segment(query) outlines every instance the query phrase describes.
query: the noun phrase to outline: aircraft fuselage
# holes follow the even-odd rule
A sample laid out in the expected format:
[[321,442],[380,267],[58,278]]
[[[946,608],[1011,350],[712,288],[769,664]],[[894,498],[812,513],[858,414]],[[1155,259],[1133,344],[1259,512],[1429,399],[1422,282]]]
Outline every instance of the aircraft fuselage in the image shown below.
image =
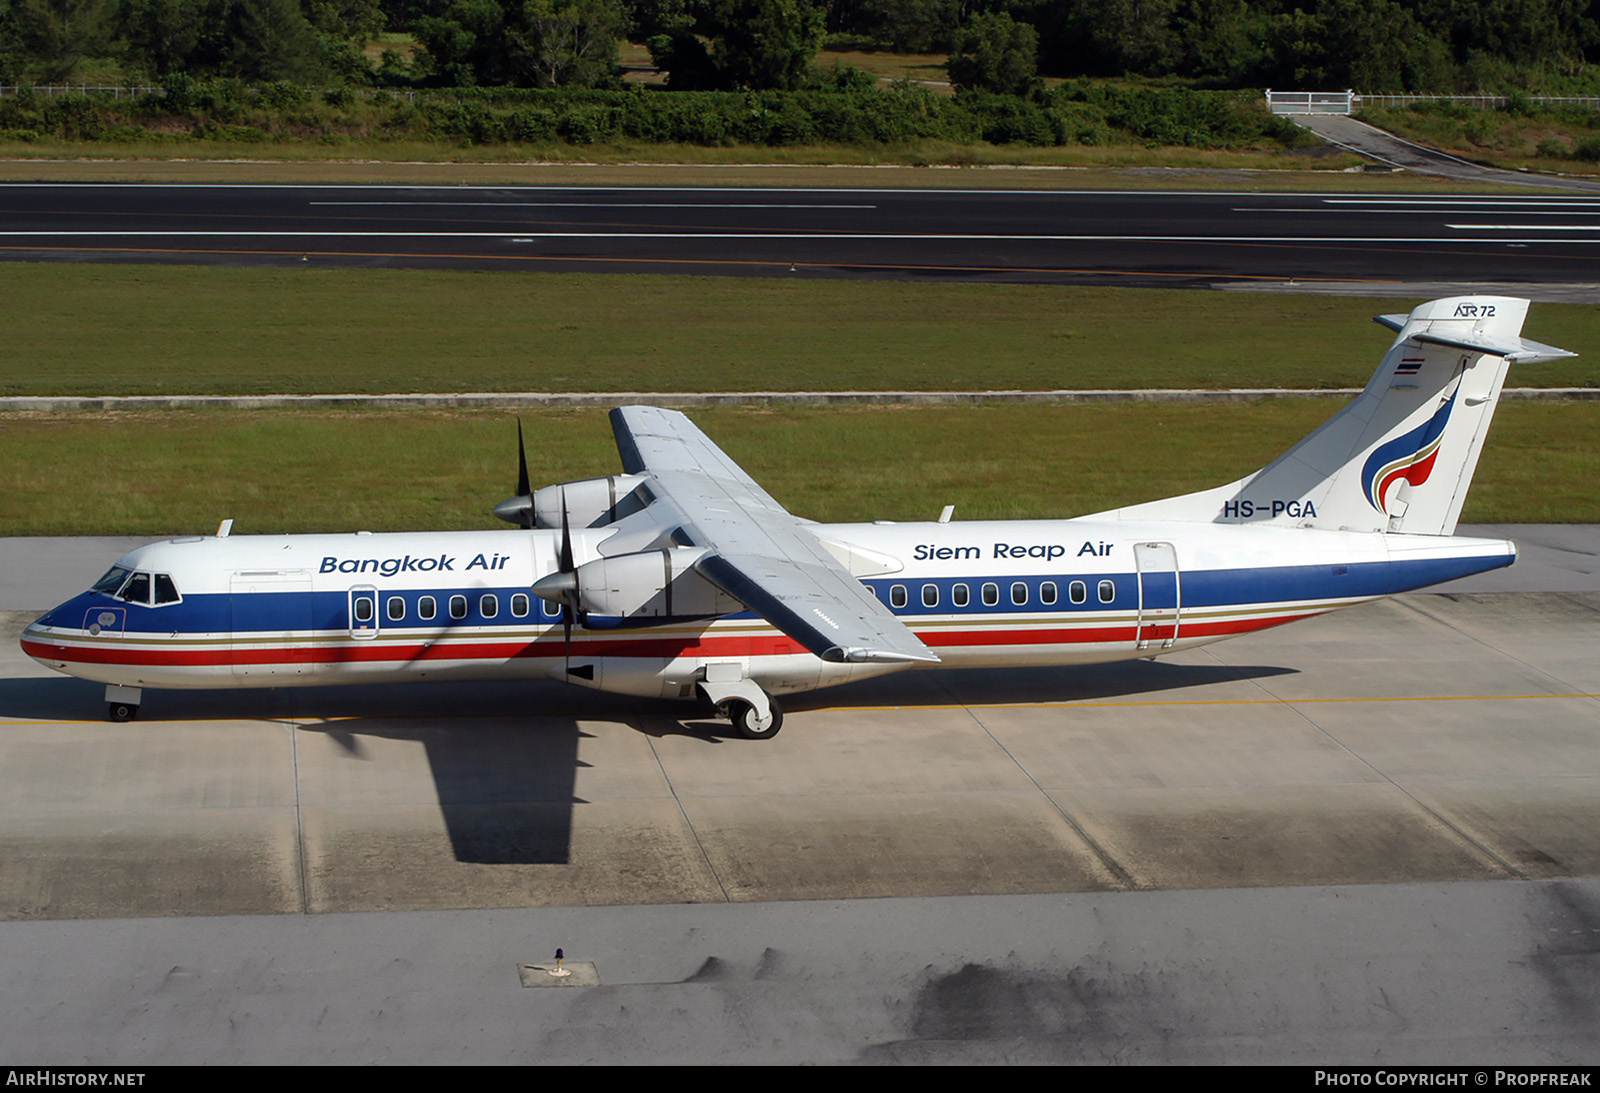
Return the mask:
[[[564,628],[560,607],[528,593],[536,580],[557,571],[558,532],[537,529],[477,532],[214,537],[171,540],[138,548],[116,563],[135,577],[117,593],[86,591],[39,618],[22,637],[27,654],[56,670],[123,687],[249,687],[381,681],[553,677],[610,691],[652,697],[691,697],[710,664],[730,665],[774,695],[828,686],[913,665],[826,662],[751,612],[632,625],[597,620]],[[1512,563],[1516,547],[1504,540],[1085,519],[1050,521],[811,525],[814,534],[874,571],[859,579],[948,666],[1069,665],[1156,656]],[[599,557],[609,528],[571,532],[577,564]]]

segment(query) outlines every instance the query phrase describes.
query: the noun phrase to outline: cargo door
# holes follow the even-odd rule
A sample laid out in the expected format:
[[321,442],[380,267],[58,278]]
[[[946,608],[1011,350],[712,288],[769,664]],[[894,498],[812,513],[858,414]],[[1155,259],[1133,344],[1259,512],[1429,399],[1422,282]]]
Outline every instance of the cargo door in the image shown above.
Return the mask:
[[1178,633],[1181,609],[1181,586],[1175,548],[1171,543],[1136,543],[1134,549],[1139,585],[1139,614],[1135,647],[1141,650],[1172,648]]

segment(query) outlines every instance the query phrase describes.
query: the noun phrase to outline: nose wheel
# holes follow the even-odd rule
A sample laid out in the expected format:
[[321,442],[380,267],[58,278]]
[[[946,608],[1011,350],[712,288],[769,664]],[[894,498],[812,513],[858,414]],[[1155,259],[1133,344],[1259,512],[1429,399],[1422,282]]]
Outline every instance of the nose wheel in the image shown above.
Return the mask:
[[136,718],[143,688],[111,684],[106,687],[105,698],[108,704],[108,717],[111,722],[124,723]]

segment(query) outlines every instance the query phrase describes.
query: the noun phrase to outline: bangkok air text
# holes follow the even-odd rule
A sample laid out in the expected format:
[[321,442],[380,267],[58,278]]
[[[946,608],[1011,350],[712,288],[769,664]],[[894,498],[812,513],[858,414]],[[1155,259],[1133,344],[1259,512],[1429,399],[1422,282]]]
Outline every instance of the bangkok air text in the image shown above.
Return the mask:
[[[318,573],[375,573],[389,578],[403,572],[455,572],[457,557],[449,555],[417,557],[407,554],[402,557],[381,559],[359,559],[324,556]],[[510,561],[510,556],[498,554],[486,555],[481,553],[474,556],[462,569],[500,570]]]

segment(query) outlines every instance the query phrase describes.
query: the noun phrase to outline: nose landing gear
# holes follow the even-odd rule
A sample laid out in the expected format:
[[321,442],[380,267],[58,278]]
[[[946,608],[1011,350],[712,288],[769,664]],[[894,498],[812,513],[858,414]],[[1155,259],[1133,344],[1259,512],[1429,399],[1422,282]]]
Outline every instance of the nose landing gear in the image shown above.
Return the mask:
[[106,688],[105,697],[108,704],[108,717],[112,722],[125,723],[136,717],[142,693],[142,688],[108,684]]

